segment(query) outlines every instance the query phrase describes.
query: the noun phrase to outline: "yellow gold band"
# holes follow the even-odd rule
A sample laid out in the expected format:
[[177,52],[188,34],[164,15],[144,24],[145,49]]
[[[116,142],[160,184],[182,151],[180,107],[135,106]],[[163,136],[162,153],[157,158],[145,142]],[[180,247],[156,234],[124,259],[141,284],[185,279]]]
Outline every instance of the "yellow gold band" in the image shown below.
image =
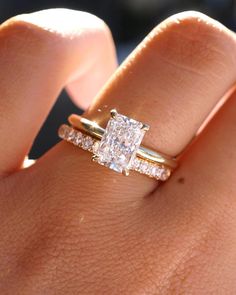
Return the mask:
[[[96,123],[92,121],[75,114],[72,114],[68,119],[70,123],[75,129],[80,130],[95,138],[100,140],[104,134],[105,130]],[[147,161],[163,165],[168,167],[172,170],[176,168],[177,167],[177,163],[176,159],[159,152],[157,152],[142,146],[140,146],[137,152],[137,156]]]

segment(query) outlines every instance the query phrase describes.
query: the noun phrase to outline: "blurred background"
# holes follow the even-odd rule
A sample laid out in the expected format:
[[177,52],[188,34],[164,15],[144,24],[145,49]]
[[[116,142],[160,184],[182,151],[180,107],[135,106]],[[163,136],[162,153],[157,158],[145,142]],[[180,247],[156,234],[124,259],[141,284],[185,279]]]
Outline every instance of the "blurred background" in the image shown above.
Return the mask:
[[[110,27],[116,44],[119,62],[121,62],[155,25],[172,14],[186,10],[198,10],[218,20],[233,30],[236,30],[236,9],[235,0],[39,0],[35,1],[23,0],[1,0],[0,5],[0,20],[2,22],[10,17],[18,14],[32,12],[38,10],[58,7],[62,7],[86,11],[95,14],[104,20]],[[79,113],[83,111],[77,109],[63,91],[35,141],[30,157],[37,158],[46,151],[58,141],[57,134],[57,129],[59,124],[66,122],[67,116],[73,112]]]

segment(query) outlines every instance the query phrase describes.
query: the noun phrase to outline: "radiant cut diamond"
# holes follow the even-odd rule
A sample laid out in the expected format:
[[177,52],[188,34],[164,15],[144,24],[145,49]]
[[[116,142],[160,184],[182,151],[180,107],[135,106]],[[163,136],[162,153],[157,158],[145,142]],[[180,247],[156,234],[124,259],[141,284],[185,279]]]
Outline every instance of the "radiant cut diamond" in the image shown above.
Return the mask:
[[132,167],[132,163],[136,156],[137,151],[140,145],[145,133],[145,129],[142,123],[117,113],[113,113],[111,118],[108,122],[105,132],[95,153],[98,163],[106,166],[120,173],[128,171]]

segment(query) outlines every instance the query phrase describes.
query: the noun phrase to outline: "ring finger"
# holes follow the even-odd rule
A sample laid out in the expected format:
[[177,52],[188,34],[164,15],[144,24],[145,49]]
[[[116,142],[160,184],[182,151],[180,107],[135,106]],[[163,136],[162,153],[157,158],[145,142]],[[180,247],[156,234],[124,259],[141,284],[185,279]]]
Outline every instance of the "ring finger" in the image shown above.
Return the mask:
[[[151,128],[144,140],[145,145],[169,155],[174,156],[182,152],[188,144],[210,112],[219,100],[235,82],[235,68],[231,65],[235,63],[235,58],[232,53],[236,47],[234,36],[231,32],[217,22],[199,13],[187,12],[171,17],[153,30],[123,64],[103,90],[98,95],[89,109],[84,115],[104,126],[109,116],[109,110],[115,108],[121,113],[148,124]],[[74,149],[63,144],[52,152],[51,156],[62,160],[56,161],[66,177],[71,179],[71,175],[80,178],[79,187],[89,179],[94,182],[97,192],[97,187],[101,187],[101,192],[113,190],[113,195],[123,195],[129,186],[129,192],[131,196],[142,196],[150,191],[155,187],[155,183],[150,179],[136,175],[126,179],[102,167],[97,166],[93,163],[88,163],[88,155],[81,151]],[[64,154],[68,160],[65,161]]]

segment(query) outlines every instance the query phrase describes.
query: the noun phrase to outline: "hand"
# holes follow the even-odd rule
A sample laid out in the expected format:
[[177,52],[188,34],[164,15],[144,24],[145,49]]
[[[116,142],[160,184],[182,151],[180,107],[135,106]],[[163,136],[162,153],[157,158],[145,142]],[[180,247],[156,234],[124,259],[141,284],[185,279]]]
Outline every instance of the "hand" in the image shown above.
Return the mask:
[[[236,98],[234,93],[190,146],[191,141],[206,118],[235,82],[236,74],[236,43],[234,34],[217,22],[199,13],[187,12],[173,16],[155,28],[115,73],[103,89],[97,92],[116,68],[114,46],[107,26],[99,19],[86,13],[57,9],[19,16],[9,20],[0,27],[0,101],[0,171],[1,175],[0,188],[0,295],[78,294],[235,294],[236,286],[236,213],[236,179]],[[27,155],[35,137],[60,91],[65,86],[78,105],[87,107],[95,96],[85,116],[104,123],[107,112],[114,107],[121,112],[152,126],[144,141],[145,145],[172,156],[181,155],[179,168],[167,182],[160,186],[152,179],[133,172],[128,178],[90,161],[92,155],[65,142],[60,143],[28,169],[21,169],[23,159]]]

